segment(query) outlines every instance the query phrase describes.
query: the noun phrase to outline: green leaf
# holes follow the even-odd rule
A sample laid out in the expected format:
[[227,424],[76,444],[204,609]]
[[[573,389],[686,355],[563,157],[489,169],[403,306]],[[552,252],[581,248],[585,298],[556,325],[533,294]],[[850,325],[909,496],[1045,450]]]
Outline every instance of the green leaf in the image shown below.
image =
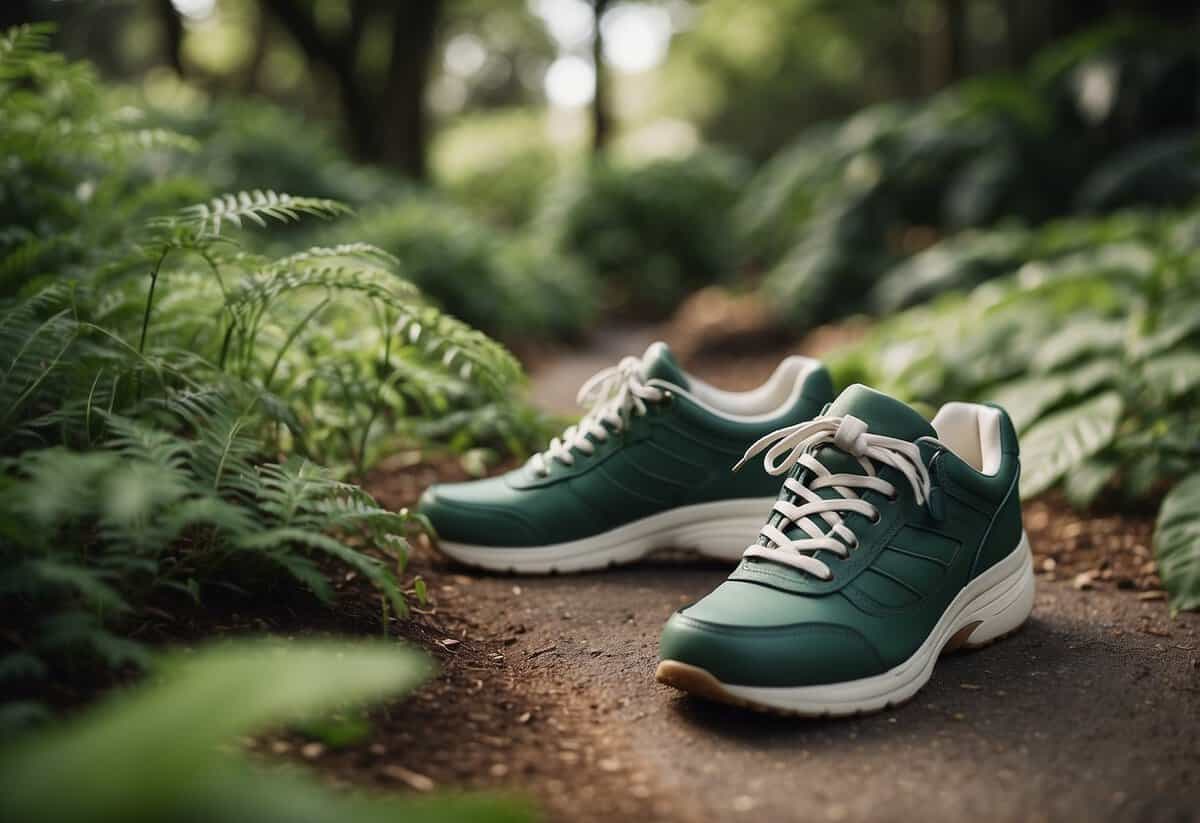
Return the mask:
[[176,216],[153,221],[151,227],[160,228],[187,227],[213,237],[220,235],[224,224],[231,223],[240,228],[244,219],[262,227],[266,227],[266,217],[284,223],[298,221],[303,214],[327,219],[350,211],[349,207],[339,202],[323,198],[303,197],[272,191],[253,190],[224,194],[207,202],[187,207]]
[[1032,497],[1050,487],[1089,458],[1103,450],[1113,440],[1123,409],[1122,397],[1114,391],[1109,391],[1093,399],[1054,414],[1036,424],[1022,439],[1021,447],[1023,471],[1021,481],[1021,496],[1027,498]]
[[1200,351],[1185,350],[1158,355],[1145,363],[1142,374],[1151,395],[1157,398],[1173,399],[1187,395],[1200,386]]
[[992,399],[1008,412],[1018,432],[1024,432],[1046,412],[1071,399],[1090,395],[1100,388],[1115,381],[1121,372],[1121,364],[1114,359],[1104,358],[1065,373],[1030,376],[1011,381],[998,388],[992,395]]
[[1036,371],[1047,373],[1082,359],[1102,354],[1113,354],[1123,350],[1126,325],[1124,321],[1117,321],[1079,318],[1065,326],[1059,331],[1041,344],[1030,365]]
[[130,607],[115,589],[107,584],[97,571],[64,561],[47,558],[34,561],[30,569],[48,584],[73,588],[88,604],[97,609],[114,613],[127,612]]
[[1163,501],[1157,520],[1154,538],[1159,574],[1170,596],[1172,608],[1186,610],[1200,609],[1200,471],[1190,475],[1175,486]]
[[179,653],[164,661],[159,676],[143,687],[112,698],[74,722],[24,741],[0,762],[0,819],[50,821],[182,819],[184,798],[218,778],[225,757],[220,748],[246,734],[412,689],[432,671],[425,656],[390,643],[283,642],[262,640],[215,646],[193,654]]
[[381,592],[388,598],[395,611],[401,615],[407,614],[407,604],[393,575],[376,559],[345,545],[332,537],[321,533],[293,527],[282,527],[268,530],[243,538],[240,542],[243,548],[252,550],[276,547],[289,544],[305,546],[322,552],[340,561],[363,575]]
[[1092,458],[1080,464],[1063,476],[1063,490],[1069,502],[1077,508],[1085,508],[1090,505],[1116,474],[1117,466],[1116,462]]
[[21,680],[40,680],[46,677],[48,673],[44,662],[32,654],[22,651],[18,651],[0,657],[0,684],[8,683]]

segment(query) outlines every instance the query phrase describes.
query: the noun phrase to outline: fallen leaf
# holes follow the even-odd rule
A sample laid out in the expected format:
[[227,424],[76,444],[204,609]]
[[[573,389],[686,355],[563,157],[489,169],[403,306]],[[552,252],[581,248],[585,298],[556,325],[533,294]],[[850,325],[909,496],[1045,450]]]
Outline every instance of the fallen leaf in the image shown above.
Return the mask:
[[404,783],[414,790],[424,792],[430,791],[435,788],[435,783],[431,778],[396,764],[389,764],[382,767],[382,773],[386,776]]

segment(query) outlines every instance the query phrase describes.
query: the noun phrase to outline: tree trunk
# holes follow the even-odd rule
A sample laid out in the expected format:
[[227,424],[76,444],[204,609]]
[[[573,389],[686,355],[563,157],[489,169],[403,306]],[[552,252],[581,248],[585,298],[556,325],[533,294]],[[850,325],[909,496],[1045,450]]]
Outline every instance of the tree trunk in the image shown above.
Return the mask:
[[598,155],[603,153],[611,137],[611,120],[608,97],[608,77],[603,58],[603,39],[600,27],[601,18],[609,6],[609,0],[594,0],[594,33],[592,45],[592,51],[595,79],[595,90],[591,109],[592,121],[593,152]]
[[184,33],[183,24],[179,14],[170,0],[157,0],[157,11],[163,27],[163,39],[165,55],[168,63],[174,70],[179,77],[184,77],[184,67],[182,59],[182,46]]
[[321,31],[308,7],[293,0],[261,0],[314,64],[321,64],[332,74],[337,86],[347,129],[355,154],[362,160],[389,164],[418,179],[426,175],[427,120],[424,99],[443,0],[418,0],[397,4],[392,21],[392,51],[386,73],[382,78],[362,77],[358,71],[358,51],[370,4],[369,0],[354,3],[351,29],[344,37],[333,37]]
[[442,0],[422,0],[422,2],[402,4],[397,11],[393,25],[392,49],[387,73],[378,105],[373,154],[384,162],[401,170],[415,179],[424,179],[427,175],[426,153],[427,137],[427,112],[425,104],[425,90],[428,82]]
[[946,84],[955,83],[966,75],[966,57],[967,47],[965,0],[944,0],[944,11],[946,42]]

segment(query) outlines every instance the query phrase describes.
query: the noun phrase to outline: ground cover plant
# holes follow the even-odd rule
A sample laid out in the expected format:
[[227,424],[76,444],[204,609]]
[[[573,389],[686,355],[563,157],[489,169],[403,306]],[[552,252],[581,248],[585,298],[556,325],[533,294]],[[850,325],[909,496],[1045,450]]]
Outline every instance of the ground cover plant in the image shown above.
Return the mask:
[[1057,485],[1076,506],[1089,506],[1106,495],[1121,507],[1160,506],[1155,539],[1160,574],[1176,609],[1200,608],[1200,521],[1196,495],[1200,484],[1200,258],[1200,211],[1194,209],[1169,215],[1120,214],[1104,219],[1048,225],[1028,238],[1031,260],[1008,266],[1008,273],[963,294],[950,294],[887,319],[834,360],[842,382],[859,380],[930,406],[952,398],[988,399],[1010,411],[1022,437],[1022,494],[1029,498]]
[[[481,434],[512,401],[521,368],[502,347],[427,303],[392,256],[363,242],[314,247],[278,256],[259,253],[246,229],[338,216],[347,209],[336,201],[255,190],[220,196],[180,208],[203,190],[203,182],[156,173],[193,142],[170,132],[140,129],[135,112],[112,106],[89,68],[44,51],[46,29],[23,26],[0,39],[0,145],[12,168],[1,189],[0,309],[0,600],[11,619],[0,656],[6,723],[19,724],[45,712],[32,698],[57,678],[146,664],[148,650],[129,636],[143,607],[163,595],[198,600],[215,588],[251,593],[275,590],[283,577],[321,599],[331,597],[330,576],[352,569],[376,587],[385,614],[407,608],[402,586],[409,515],[385,511],[343,476],[365,469],[378,446],[417,438],[419,429],[458,411],[454,429]],[[470,418],[472,409],[483,409],[474,430]]]

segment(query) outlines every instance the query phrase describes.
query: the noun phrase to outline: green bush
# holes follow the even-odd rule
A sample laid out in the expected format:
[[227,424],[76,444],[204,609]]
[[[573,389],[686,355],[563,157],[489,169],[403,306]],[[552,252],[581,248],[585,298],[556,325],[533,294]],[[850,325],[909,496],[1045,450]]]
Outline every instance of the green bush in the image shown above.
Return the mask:
[[186,654],[177,653],[156,663],[151,682],[110,699],[50,731],[6,742],[0,753],[0,817],[6,820],[38,820],[54,823],[164,823],[175,821],[221,821],[225,823],[358,823],[413,820],[512,823],[533,818],[527,805],[512,799],[477,796],[450,796],[416,799],[331,791],[309,780],[298,768],[264,768],[236,750],[247,735],[410,691],[428,676],[431,666],[424,656],[388,643],[278,642],[257,640],[212,647]]
[[401,436],[420,437],[430,419],[456,412],[457,428],[443,436],[495,427],[496,416],[522,416],[510,390],[522,379],[518,363],[499,345],[433,307],[398,274],[395,258],[363,243],[311,248],[278,257],[254,252],[249,231],[347,211],[336,201],[257,191],[221,196],[180,210],[172,206],[198,183],[172,184],[167,175],[174,151],[191,149],[192,141],[163,132],[139,130],[129,111],[113,104],[88,67],[44,52],[46,29],[26,26],[0,36],[0,154],[8,160],[0,201],[7,227],[0,234],[0,412],[0,605],[16,628],[0,639],[0,682],[5,694],[31,694],[62,677],[144,662],[146,650],[129,638],[151,602],[203,598],[216,589],[262,594],[290,584],[328,600],[332,577],[353,570],[376,586],[384,612],[406,609],[398,578],[404,568],[407,514],[384,512],[359,488],[335,479],[351,466],[361,473],[379,449]]
[[1050,225],[1028,239],[1032,257],[1003,277],[979,286],[965,296],[952,295],[896,315],[880,324],[866,339],[835,356],[832,366],[842,382],[861,380],[915,401],[932,404],[954,399],[989,399],[1006,407],[1022,435],[1022,495],[1031,496],[1058,485],[1075,505],[1088,506],[1107,488],[1118,491],[1123,504],[1157,500],[1169,489],[1155,537],[1162,578],[1177,608],[1200,608],[1200,506],[1194,505],[1200,466],[1200,233],[1200,209],[1175,216],[1123,215],[1096,222],[1079,220]]
[[175,170],[201,178],[216,191],[247,189],[302,191],[314,196],[338,200],[359,209],[413,185],[381,169],[352,163],[335,139],[332,125],[279,107],[260,99],[221,99],[213,103],[182,108],[178,110],[150,109],[146,116],[151,123],[194,140],[198,148],[176,164]]
[[[788,321],[803,329],[853,311],[893,307],[931,296],[942,283],[968,285],[1005,270],[1010,253],[1019,259],[1021,226],[1036,225],[1056,216],[1109,211],[1136,205],[1180,206],[1200,195],[1200,146],[1193,129],[1200,112],[1200,58],[1185,38],[1138,25],[1123,25],[1085,35],[1049,50],[1023,77],[974,77],[920,104],[884,104],[864,110],[840,124],[821,126],[803,135],[753,177],[735,212],[743,258],[768,270],[762,290]],[[920,239],[973,227],[993,226],[1002,220],[1012,223],[1011,247],[976,248],[968,266],[962,245],[974,242],[967,235],[950,240],[952,256],[967,267],[955,273],[941,270],[939,248],[895,271],[882,293],[874,292],[879,278],[929,243]],[[927,277],[923,282],[905,285],[905,279]]]
[[559,163],[547,148],[528,148],[492,160],[445,183],[445,190],[454,201],[475,214],[502,228],[514,229],[526,226],[535,216],[544,193],[559,175]]
[[742,163],[728,154],[709,151],[680,159],[658,160],[634,168],[599,162],[583,174],[562,183],[550,196],[539,224],[566,252],[577,257],[604,282],[611,305],[652,318],[669,313],[687,292],[715,281],[729,280],[737,270],[736,246],[730,231],[730,214],[746,172]]
[[392,204],[366,211],[352,226],[353,234],[387,251],[398,259],[402,276],[421,288],[447,312],[471,324],[505,338],[570,337],[579,333],[592,319],[596,304],[593,281],[572,259],[556,253],[535,237],[515,237],[505,234],[441,196],[414,192]]

